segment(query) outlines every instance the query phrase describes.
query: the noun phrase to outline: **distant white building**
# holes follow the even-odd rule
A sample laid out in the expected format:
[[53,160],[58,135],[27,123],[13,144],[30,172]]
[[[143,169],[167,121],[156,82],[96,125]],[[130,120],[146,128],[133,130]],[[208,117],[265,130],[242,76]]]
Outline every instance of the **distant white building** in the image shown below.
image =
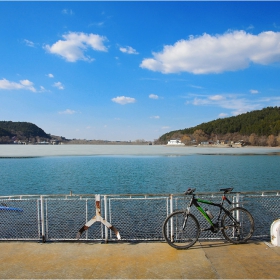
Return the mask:
[[182,146],[186,145],[179,140],[169,140],[167,144],[168,145],[174,145],[179,146],[177,145]]

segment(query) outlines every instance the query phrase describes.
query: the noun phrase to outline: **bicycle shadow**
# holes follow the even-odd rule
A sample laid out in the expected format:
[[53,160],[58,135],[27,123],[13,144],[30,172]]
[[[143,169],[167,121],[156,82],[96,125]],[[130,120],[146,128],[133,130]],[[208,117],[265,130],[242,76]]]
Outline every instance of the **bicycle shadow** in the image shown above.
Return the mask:
[[236,246],[245,246],[251,244],[249,243],[253,243],[257,245],[258,245],[262,242],[252,240],[247,241],[246,243],[234,244],[230,242],[222,240],[217,240],[219,241],[198,241],[191,247],[187,250],[205,249],[221,247]]

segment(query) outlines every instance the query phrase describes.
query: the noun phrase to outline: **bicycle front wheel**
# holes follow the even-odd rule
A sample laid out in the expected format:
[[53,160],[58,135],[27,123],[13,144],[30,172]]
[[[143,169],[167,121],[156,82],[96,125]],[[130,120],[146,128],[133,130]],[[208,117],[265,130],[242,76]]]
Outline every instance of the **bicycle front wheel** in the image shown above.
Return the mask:
[[194,245],[198,238],[200,233],[200,228],[199,224],[197,220],[193,215],[189,213],[189,214],[182,210],[174,212],[168,216],[164,222],[163,227],[163,233],[164,237],[168,244],[174,248],[179,249],[186,249]]
[[222,229],[221,231],[224,237],[229,241],[236,244],[243,243],[245,243],[252,235],[254,231],[254,221],[252,215],[245,209],[241,207],[236,207],[230,210],[229,209],[229,214],[225,214],[222,219]]

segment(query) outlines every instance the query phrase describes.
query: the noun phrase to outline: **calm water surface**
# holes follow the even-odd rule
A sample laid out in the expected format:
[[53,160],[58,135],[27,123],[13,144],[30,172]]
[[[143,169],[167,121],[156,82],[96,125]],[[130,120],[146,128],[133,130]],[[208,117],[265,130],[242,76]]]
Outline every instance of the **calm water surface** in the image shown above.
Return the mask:
[[[181,193],[189,187],[196,187],[198,191],[216,191],[223,187],[233,187],[237,191],[274,190],[279,190],[279,179],[280,161],[279,150],[260,150],[256,151],[243,149],[205,149],[203,153],[200,148],[192,149],[186,152],[188,148],[170,149],[166,147],[156,148],[152,147],[141,147],[126,146],[130,148],[116,146],[112,149],[107,146],[97,147],[67,147],[61,150],[58,146],[55,151],[50,147],[43,147],[31,146],[28,150],[10,145],[7,151],[7,145],[0,145],[0,195],[27,194],[63,194],[71,192],[84,194],[89,193],[111,194],[140,193]],[[151,153],[146,151],[150,148]]]

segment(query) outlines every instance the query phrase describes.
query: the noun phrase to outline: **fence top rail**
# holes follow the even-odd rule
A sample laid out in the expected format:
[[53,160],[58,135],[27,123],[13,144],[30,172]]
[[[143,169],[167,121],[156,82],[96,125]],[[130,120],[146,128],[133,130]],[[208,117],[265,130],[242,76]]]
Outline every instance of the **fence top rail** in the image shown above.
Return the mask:
[[[96,194],[75,194],[71,192],[68,194],[48,194],[42,195],[38,194],[32,195],[18,195],[0,196],[0,199],[36,199],[48,199],[52,198],[75,199],[96,198],[95,197]],[[175,197],[186,196],[182,193],[177,193],[171,194],[164,193],[166,194],[157,193],[159,194],[153,193],[154,194],[149,193],[145,194],[146,193],[142,194],[101,194],[100,193],[101,197],[111,198],[122,197],[132,198],[162,197],[171,197],[171,196]],[[273,195],[280,196],[280,190],[265,190],[261,191],[238,192],[231,192],[232,195],[238,195],[236,194],[245,195]],[[222,192],[196,192],[197,195],[200,196],[204,195],[207,196],[218,196],[222,194]]]

